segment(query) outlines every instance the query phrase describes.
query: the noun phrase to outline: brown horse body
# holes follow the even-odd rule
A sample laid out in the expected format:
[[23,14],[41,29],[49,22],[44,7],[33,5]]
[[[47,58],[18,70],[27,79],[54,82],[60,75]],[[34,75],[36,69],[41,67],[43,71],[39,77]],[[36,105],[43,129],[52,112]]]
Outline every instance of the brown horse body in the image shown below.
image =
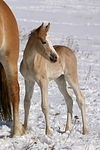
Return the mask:
[[[4,79],[7,85],[7,89],[9,90],[4,90],[7,91],[8,91],[9,95],[10,102],[12,103],[13,113],[13,118],[14,122],[12,135],[19,135],[23,134],[23,130],[19,120],[19,99],[20,101],[19,92],[18,75],[18,65],[17,67],[19,52],[19,35],[17,23],[15,18],[9,7],[7,5],[3,0],[0,0],[0,36],[0,66],[3,66],[1,67],[0,68],[0,72],[5,72],[5,76],[2,76],[2,73],[1,74],[1,78],[6,78]],[[6,95],[8,93],[3,93],[4,91],[3,91],[2,90],[1,95],[4,94]],[[5,84],[2,79],[2,85]],[[5,99],[1,99],[0,101],[5,101]],[[8,113],[5,108],[5,114]]]
[[49,120],[49,116],[48,95],[48,86],[49,80],[55,80],[61,93],[63,95],[67,105],[67,122],[65,131],[66,130],[72,130],[71,119],[72,121],[72,112],[73,102],[70,93],[67,88],[66,85],[66,80],[72,88],[76,96],[76,99],[78,104],[81,111],[83,124],[83,134],[88,134],[88,130],[86,120],[86,106],[84,97],[80,89],[78,81],[77,68],[77,61],[74,52],[67,47],[58,45],[59,46],[54,46],[52,49],[52,44],[49,39],[47,33],[49,26],[50,28],[50,24],[47,24],[49,25],[45,27],[43,23],[42,25],[31,33],[27,44],[24,53],[23,59],[21,63],[20,70],[25,80],[25,97],[24,104],[25,112],[24,127],[27,128],[28,124],[28,119],[30,106],[30,102],[32,95],[35,82],[40,86],[41,92],[41,97],[42,101],[41,106],[42,106],[42,110],[44,114],[46,122],[46,129],[45,133],[48,135],[51,135],[51,130]]

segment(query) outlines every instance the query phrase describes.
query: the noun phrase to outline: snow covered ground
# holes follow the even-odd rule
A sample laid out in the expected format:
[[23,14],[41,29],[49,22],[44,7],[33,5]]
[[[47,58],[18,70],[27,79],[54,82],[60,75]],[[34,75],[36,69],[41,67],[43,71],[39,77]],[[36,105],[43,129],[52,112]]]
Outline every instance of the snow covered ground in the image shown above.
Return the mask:
[[[80,86],[86,98],[87,110],[87,120],[90,132],[89,135],[82,135],[82,125],[80,111],[75,100],[75,96],[73,95],[74,102],[73,113],[73,129],[71,133],[63,133],[65,127],[66,119],[66,111],[67,113],[65,102],[56,85],[53,81],[50,82],[49,89],[50,120],[51,125],[53,132],[53,136],[49,137],[45,136],[44,132],[45,128],[45,124],[43,114],[41,110],[41,99],[40,90],[36,83],[34,94],[32,98],[32,102],[30,112],[29,122],[30,124],[28,132],[24,135],[20,137],[11,138],[7,137],[10,133],[11,128],[11,123],[0,122],[0,150],[56,150],[100,150],[100,0],[37,0],[5,0],[10,7],[14,13],[17,19],[19,27],[21,45],[20,50],[19,65],[22,58],[23,52],[27,39],[27,37],[31,30],[39,26],[43,22],[47,23],[50,22],[51,26],[49,34],[50,34],[53,44],[60,44],[67,45],[72,48],[75,52],[77,57],[78,63],[78,70]],[[23,108],[24,92],[25,94],[23,78],[19,72],[20,94],[21,98],[20,105],[20,119],[23,124],[24,110]],[[74,116],[78,116],[79,119],[75,119]]]

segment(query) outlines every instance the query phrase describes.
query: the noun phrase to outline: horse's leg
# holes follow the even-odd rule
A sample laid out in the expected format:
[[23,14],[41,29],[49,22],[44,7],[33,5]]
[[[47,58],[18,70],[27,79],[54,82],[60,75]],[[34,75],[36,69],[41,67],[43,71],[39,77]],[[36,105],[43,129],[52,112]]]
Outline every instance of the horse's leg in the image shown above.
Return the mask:
[[69,93],[67,88],[65,78],[64,80],[64,75],[61,75],[60,77],[55,80],[55,81],[57,84],[60,91],[64,97],[67,107],[67,121],[65,131],[67,130],[71,131],[72,129],[72,113],[73,101],[70,94]]
[[48,99],[48,80],[41,80],[39,84],[41,90],[41,94],[42,100],[41,107],[45,117],[46,123],[46,130],[45,131],[46,135],[49,135],[47,136],[52,135],[49,121],[49,112]]
[[1,62],[0,64],[0,119],[7,121],[9,120],[10,122],[12,119],[11,106],[10,97],[9,99],[8,89],[6,76],[3,65],[2,64]]
[[83,134],[88,134],[89,133],[86,121],[86,108],[85,99],[81,91],[79,86],[77,74],[72,75],[74,74],[70,74],[65,76],[67,81],[68,81],[69,84],[72,88],[76,96],[76,100],[81,111],[83,126]]
[[17,135],[22,135],[24,133],[24,129],[21,124],[20,122],[19,113],[19,103],[20,99],[19,92],[18,75],[18,73],[17,69],[18,71],[16,58],[15,60],[11,59],[14,61],[9,61],[11,60],[10,55],[8,59],[3,61],[3,64],[7,79],[8,89],[9,97],[12,104],[13,110],[13,125],[12,136]]
[[31,101],[31,99],[32,95],[35,82],[27,80],[25,80],[25,93],[24,106],[25,113],[24,120],[24,126],[26,130],[28,126],[28,124],[29,112]]

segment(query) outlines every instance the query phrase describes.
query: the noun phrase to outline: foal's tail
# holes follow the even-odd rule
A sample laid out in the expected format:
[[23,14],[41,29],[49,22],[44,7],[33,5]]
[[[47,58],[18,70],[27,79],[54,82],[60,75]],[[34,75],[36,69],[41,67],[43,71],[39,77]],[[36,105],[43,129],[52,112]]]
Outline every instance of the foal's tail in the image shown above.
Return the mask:
[[2,64],[0,62],[0,120],[2,120],[7,121],[12,120],[11,105],[9,96],[8,92],[7,81],[5,72]]

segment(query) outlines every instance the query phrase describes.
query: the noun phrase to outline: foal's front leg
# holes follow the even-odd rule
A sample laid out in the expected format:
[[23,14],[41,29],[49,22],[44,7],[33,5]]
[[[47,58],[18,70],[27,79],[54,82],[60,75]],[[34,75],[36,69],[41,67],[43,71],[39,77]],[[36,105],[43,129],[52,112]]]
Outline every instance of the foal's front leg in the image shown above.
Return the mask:
[[49,121],[49,112],[48,99],[48,80],[41,80],[40,82],[40,86],[39,84],[41,91],[41,99],[42,97],[41,107],[45,117],[46,123],[46,130],[45,131],[46,135],[49,135],[47,136],[51,135],[52,135],[52,134]]
[[35,82],[27,80],[25,80],[25,93],[24,106],[25,113],[24,120],[24,128],[27,129],[28,125],[29,112],[31,101],[31,99],[32,95]]

